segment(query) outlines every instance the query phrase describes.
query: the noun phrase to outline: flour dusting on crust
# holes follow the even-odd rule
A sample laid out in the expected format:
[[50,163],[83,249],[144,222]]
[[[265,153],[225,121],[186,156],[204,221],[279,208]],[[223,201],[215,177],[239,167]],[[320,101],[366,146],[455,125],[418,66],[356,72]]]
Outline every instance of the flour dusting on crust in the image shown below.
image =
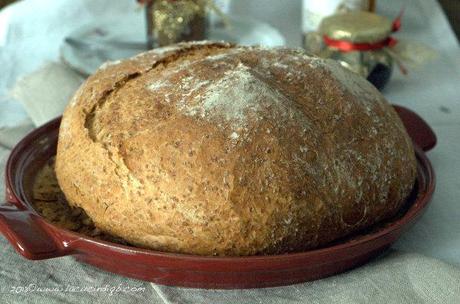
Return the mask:
[[247,116],[256,114],[262,107],[274,106],[279,108],[287,100],[278,92],[254,75],[250,68],[241,63],[234,68],[224,73],[224,76],[207,86],[202,94],[195,97],[198,101],[191,103],[179,103],[179,109],[189,116],[198,116],[209,120],[213,120],[222,118],[226,121],[231,123],[233,131],[239,129],[248,124]]

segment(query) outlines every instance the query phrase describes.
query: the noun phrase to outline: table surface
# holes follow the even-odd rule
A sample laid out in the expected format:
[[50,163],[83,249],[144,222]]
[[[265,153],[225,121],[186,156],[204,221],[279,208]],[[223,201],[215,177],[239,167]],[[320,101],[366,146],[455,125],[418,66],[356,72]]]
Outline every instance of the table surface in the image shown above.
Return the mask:
[[[460,171],[460,97],[458,93],[460,82],[460,50],[458,42],[438,2],[434,0],[406,0],[402,31],[395,35],[401,39],[409,39],[425,43],[436,49],[439,55],[436,59],[404,76],[396,72],[390,83],[383,92],[389,101],[411,108],[421,115],[433,128],[438,137],[438,145],[428,155],[432,162],[437,175],[437,188],[431,205],[421,220],[396,243],[395,248],[427,255],[455,265],[460,266],[460,201],[460,180],[457,175]],[[107,8],[108,1],[81,0],[80,5],[76,5],[75,1],[35,0],[28,0],[0,12],[0,65],[3,71],[0,75],[0,130],[27,120],[27,116],[21,106],[10,97],[8,92],[18,77],[32,71],[48,60],[58,60],[58,49],[64,35],[83,22],[89,22],[102,13],[120,17],[120,12]],[[256,0],[252,1],[234,0],[231,12],[238,15],[248,15],[267,22],[276,27],[283,33],[289,46],[300,46],[301,1]],[[379,12],[389,17],[396,16],[402,7],[398,1],[379,1]],[[60,8],[61,15],[57,16],[50,7]],[[36,13],[39,5],[48,9]],[[67,7],[62,14],[64,2]],[[130,4],[121,4],[130,9]]]

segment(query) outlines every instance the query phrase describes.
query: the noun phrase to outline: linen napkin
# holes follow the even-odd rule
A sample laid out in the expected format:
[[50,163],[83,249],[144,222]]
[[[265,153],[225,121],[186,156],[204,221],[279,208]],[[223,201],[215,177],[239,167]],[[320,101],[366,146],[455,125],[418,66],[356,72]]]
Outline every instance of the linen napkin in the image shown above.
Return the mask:
[[349,303],[365,303],[384,304],[395,303],[419,304],[428,303],[432,304],[459,303],[460,297],[460,273],[459,269],[436,259],[417,254],[391,250],[388,254],[364,266],[348,272],[321,280],[288,286],[272,288],[240,290],[193,290],[182,288],[155,286],[155,290],[169,303],[212,303],[216,304],[233,303],[262,303],[266,304],[285,303],[310,303],[314,304]]
[[[241,290],[210,290],[160,286],[117,276],[77,262],[71,258],[67,257],[45,261],[27,261],[18,256],[7,243],[5,239],[1,238],[2,254],[0,258],[0,280],[2,287],[2,293],[8,301],[14,302],[25,298],[24,294],[11,292],[13,286],[24,286],[33,283],[38,286],[63,288],[68,285],[115,286],[119,284],[129,284],[145,288],[141,293],[116,295],[116,300],[129,302],[140,301],[149,301],[171,303],[330,303],[457,303],[460,299],[460,268],[420,254],[394,250],[364,266],[326,279],[283,287]],[[61,63],[49,63],[17,82],[13,90],[15,98],[23,104],[32,121],[38,124],[53,118],[62,112],[69,97],[81,81],[78,74]],[[71,303],[90,301],[97,303],[108,303],[114,301],[109,291],[75,293],[67,292],[30,292],[26,297],[36,303],[45,302],[50,303],[64,301]],[[0,168],[2,172],[8,149],[0,148]],[[6,146],[19,139],[21,132],[13,132]],[[71,271],[74,275],[70,277],[66,274]],[[44,95],[43,88],[47,88],[48,92]],[[107,298],[99,297],[101,294],[109,296]],[[57,78],[60,85],[55,85]],[[2,136],[0,129],[0,145]]]
[[12,97],[22,103],[24,108],[35,125],[38,126],[45,123],[51,119],[62,114],[70,98],[84,80],[84,78],[65,64],[54,62],[47,62],[35,71],[19,79],[12,89],[11,93]]

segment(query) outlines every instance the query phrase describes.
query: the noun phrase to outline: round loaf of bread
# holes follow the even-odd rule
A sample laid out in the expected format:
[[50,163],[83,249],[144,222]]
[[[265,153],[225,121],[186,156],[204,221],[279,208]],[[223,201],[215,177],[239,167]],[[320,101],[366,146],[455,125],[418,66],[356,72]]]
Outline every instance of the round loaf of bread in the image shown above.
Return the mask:
[[311,57],[299,50],[278,48],[246,47],[210,42],[194,42],[154,50],[123,61],[106,63],[82,85],[65,111],[60,128],[56,165],[58,181],[70,204],[83,208],[99,229],[119,237],[136,246],[170,252],[204,255],[250,255],[300,251],[318,247],[394,216],[412,190],[416,176],[416,164],[412,143],[394,109],[371,84],[332,61]]

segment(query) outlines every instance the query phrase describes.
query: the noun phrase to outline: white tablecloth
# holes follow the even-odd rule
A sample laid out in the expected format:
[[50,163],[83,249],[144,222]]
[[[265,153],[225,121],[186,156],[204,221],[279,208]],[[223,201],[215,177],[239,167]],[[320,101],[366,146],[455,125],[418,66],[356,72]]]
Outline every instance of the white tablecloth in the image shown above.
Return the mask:
[[[372,299],[380,303],[460,303],[460,226],[459,200],[460,194],[460,141],[460,98],[457,92],[460,85],[460,53],[459,44],[437,2],[433,0],[404,0],[405,12],[402,31],[396,37],[416,40],[432,46],[440,53],[438,59],[404,77],[397,72],[384,92],[390,101],[413,109],[428,121],[438,135],[438,144],[429,155],[437,174],[437,188],[431,205],[420,221],[398,241],[389,255],[355,271],[316,282],[294,285],[289,287],[244,291],[218,291],[196,290],[160,286],[116,276],[76,262],[69,257],[37,262],[24,260],[13,251],[4,238],[0,237],[0,302],[15,303],[87,302],[101,303],[145,301],[179,303],[224,303],[247,302],[273,303],[290,302],[335,303],[365,303]],[[108,7],[109,0],[26,0],[0,11],[0,169],[4,164],[9,149],[20,136],[32,127],[30,120],[21,105],[12,99],[9,91],[19,77],[34,70],[46,61],[58,60],[59,46],[64,36],[80,25],[105,15],[116,18],[134,7],[134,0],[112,0],[116,5]],[[231,11],[235,14],[251,16],[267,22],[279,29],[290,46],[300,46],[301,0],[233,0]],[[87,292],[72,293],[54,292],[15,292],[11,290],[14,286],[23,286],[33,283],[44,287],[89,286],[99,287],[106,284],[113,289],[120,284],[144,288],[142,292],[133,293]],[[399,1],[379,1],[379,12],[390,17],[397,15],[403,4]]]

